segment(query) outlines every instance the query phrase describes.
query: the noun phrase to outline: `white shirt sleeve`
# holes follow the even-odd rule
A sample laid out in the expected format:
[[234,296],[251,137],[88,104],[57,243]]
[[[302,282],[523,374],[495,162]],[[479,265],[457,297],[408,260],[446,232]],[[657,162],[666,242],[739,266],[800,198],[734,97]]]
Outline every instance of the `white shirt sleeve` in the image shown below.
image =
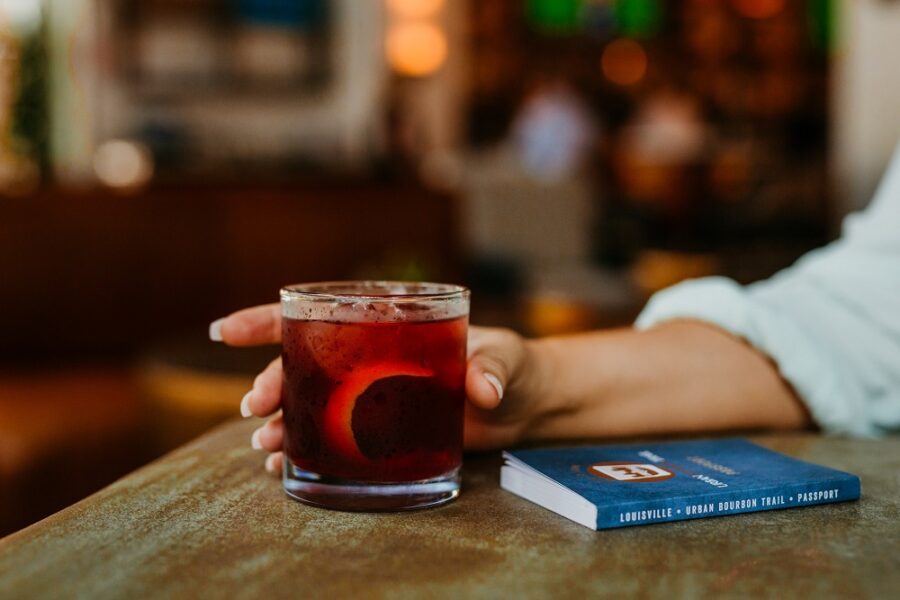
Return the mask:
[[900,430],[900,145],[869,208],[845,219],[843,237],[826,247],[810,252],[789,268],[764,281],[743,287],[728,279],[716,277],[687,281],[654,295],[635,323],[640,330],[673,319],[695,319],[711,323],[744,339],[774,360],[782,376],[793,386],[820,427],[827,432],[873,437]]

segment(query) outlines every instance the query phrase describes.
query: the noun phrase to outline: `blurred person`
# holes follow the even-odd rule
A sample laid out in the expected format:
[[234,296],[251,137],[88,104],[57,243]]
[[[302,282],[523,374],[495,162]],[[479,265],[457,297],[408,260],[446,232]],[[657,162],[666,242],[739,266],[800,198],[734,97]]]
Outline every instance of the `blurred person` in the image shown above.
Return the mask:
[[524,169],[535,178],[548,182],[558,181],[571,176],[583,165],[598,133],[598,129],[584,100],[567,81],[558,79],[537,79],[513,121],[511,135],[514,149]]
[[[653,296],[632,328],[526,340],[510,330],[472,327],[470,333],[465,441],[470,449],[498,448],[530,440],[709,432],[750,428],[798,429],[816,426],[828,433],[875,437],[900,430],[900,146],[869,208],[846,219],[842,238],[811,253],[770,279],[743,287],[726,278],[712,277],[684,282]],[[277,359],[258,376],[240,405],[243,416],[275,416],[253,434],[253,446],[272,452],[265,464],[270,471],[280,470],[283,426],[280,414],[281,362]],[[280,305],[275,304],[243,310],[211,324],[210,338],[236,346],[279,343],[281,335]]]

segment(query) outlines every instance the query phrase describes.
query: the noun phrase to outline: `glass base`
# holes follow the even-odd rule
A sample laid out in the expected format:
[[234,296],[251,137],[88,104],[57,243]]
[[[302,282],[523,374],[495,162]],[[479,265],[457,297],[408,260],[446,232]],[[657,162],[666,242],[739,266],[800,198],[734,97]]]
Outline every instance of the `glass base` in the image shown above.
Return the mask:
[[377,483],[353,481],[323,476],[301,469],[284,458],[283,489],[288,496],[306,504],[334,510],[361,512],[386,512],[414,510],[438,506],[454,500],[459,494],[460,486],[459,468],[437,478],[419,481],[396,483]]

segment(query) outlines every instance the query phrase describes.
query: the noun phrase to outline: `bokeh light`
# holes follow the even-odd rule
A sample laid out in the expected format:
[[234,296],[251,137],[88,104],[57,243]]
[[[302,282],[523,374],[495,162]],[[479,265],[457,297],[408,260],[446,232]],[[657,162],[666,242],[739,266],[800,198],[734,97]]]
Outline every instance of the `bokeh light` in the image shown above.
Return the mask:
[[623,86],[632,85],[642,80],[647,71],[648,61],[646,53],[639,43],[629,39],[616,39],[605,47],[601,59],[601,66],[604,76],[613,83]]
[[42,10],[41,0],[0,0],[0,24],[7,23],[20,32],[30,32],[37,28],[40,23]]
[[137,189],[147,184],[153,176],[154,169],[152,154],[144,145],[133,141],[125,140],[111,140],[100,145],[94,154],[93,165],[96,176],[102,183],[112,188],[123,190],[130,190]]
[[387,6],[392,16],[410,19],[418,19],[432,17],[440,11],[446,0],[387,0]]
[[432,74],[442,66],[447,56],[447,40],[445,34],[436,26],[427,22],[408,22],[390,26],[386,41],[386,52],[388,61],[393,70],[402,75],[420,77]]

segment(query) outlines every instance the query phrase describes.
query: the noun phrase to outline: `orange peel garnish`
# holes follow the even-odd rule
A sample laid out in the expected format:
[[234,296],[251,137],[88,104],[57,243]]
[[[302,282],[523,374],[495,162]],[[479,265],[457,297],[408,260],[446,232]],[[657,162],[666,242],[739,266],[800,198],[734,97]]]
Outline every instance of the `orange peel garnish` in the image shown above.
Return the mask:
[[434,375],[433,371],[415,364],[398,362],[382,362],[368,365],[353,369],[332,393],[323,413],[323,421],[325,437],[331,447],[347,459],[357,462],[369,462],[368,458],[361,451],[356,441],[352,426],[352,418],[357,399],[374,383],[385,378],[401,376],[422,377],[429,377]]

